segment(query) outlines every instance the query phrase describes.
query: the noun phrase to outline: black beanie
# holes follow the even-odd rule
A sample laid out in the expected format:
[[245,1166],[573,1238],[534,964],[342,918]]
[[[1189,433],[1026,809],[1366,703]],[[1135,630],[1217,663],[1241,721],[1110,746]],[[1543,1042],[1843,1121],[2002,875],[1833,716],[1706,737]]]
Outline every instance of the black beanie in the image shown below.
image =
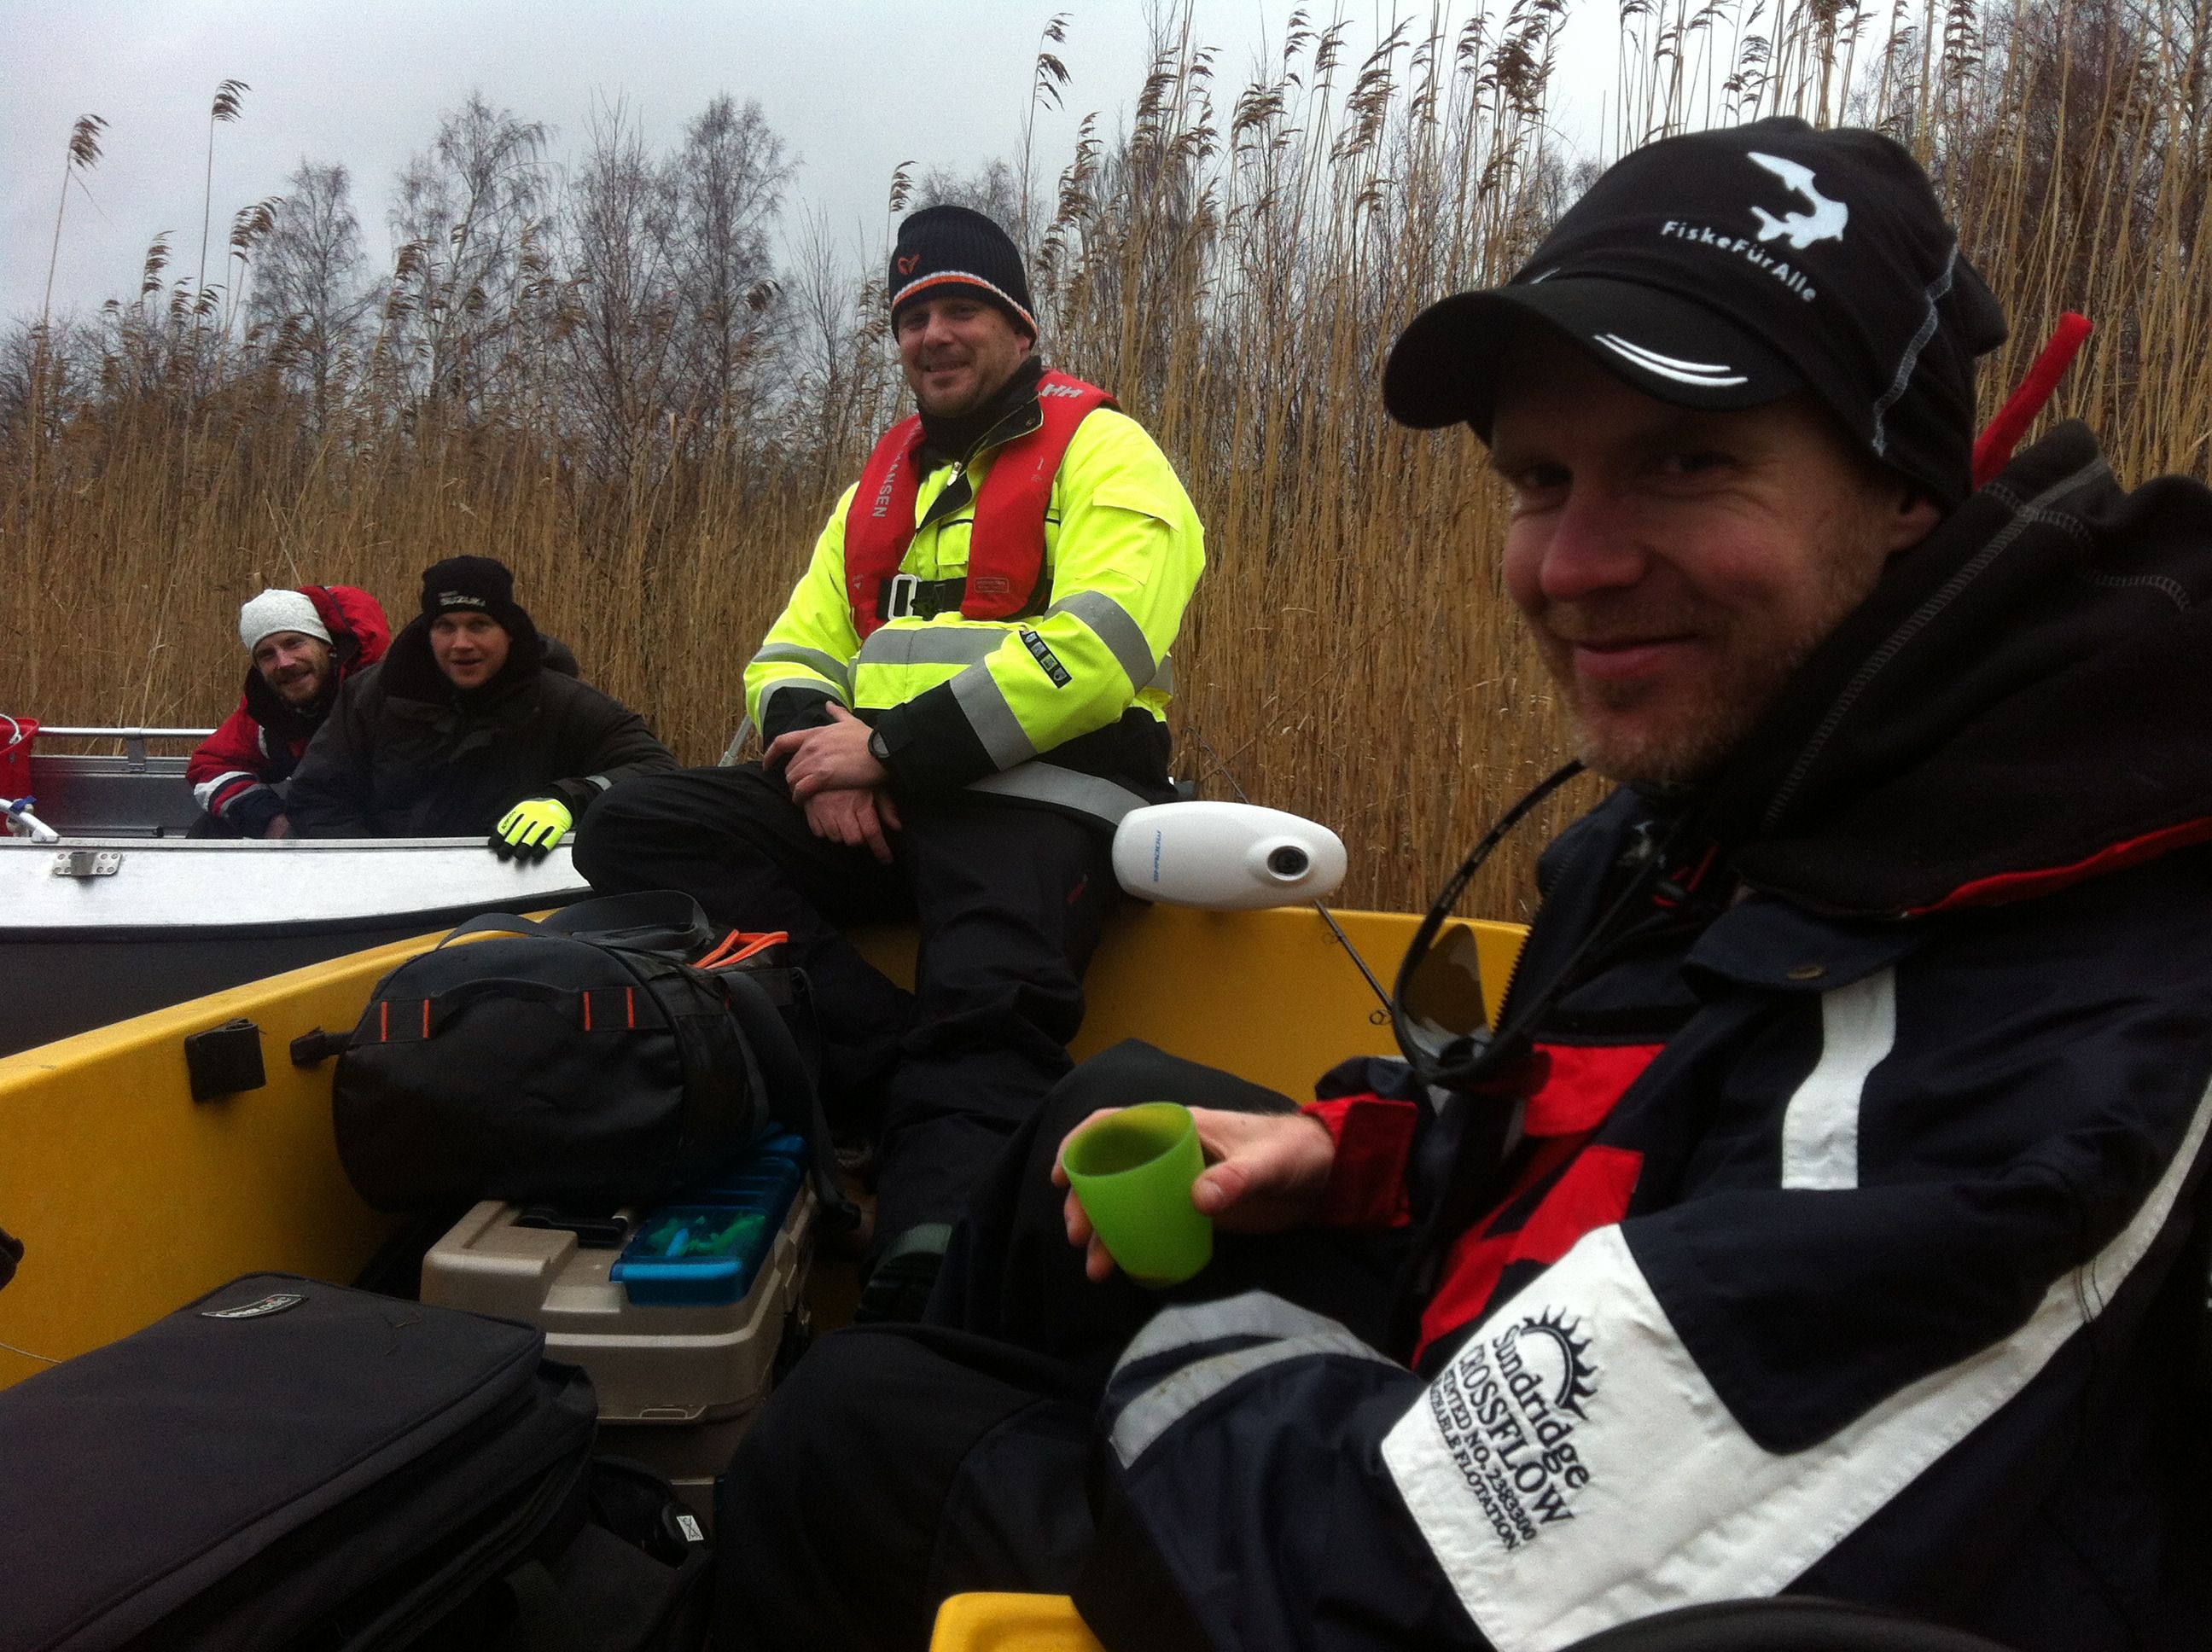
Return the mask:
[[900,309],[910,301],[940,295],[949,287],[965,287],[1004,312],[1018,328],[1035,341],[1038,332],[1020,254],[1006,232],[987,216],[962,206],[945,204],[925,208],[910,215],[901,224],[891,255],[888,284],[890,314],[895,327]]
[[445,613],[467,610],[484,613],[515,638],[534,635],[535,629],[526,612],[514,600],[512,573],[501,563],[489,557],[463,556],[443,560],[424,571],[421,597],[421,613],[430,620]]

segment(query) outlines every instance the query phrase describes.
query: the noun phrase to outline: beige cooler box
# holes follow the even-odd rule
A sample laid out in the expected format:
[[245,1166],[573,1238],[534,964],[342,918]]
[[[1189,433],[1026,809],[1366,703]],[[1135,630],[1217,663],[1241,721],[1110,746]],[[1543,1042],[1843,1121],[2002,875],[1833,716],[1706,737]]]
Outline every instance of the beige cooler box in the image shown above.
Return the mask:
[[[533,1323],[544,1328],[549,1355],[584,1367],[595,1384],[601,1421],[599,1450],[645,1461],[667,1476],[694,1509],[710,1521],[714,1485],[743,1431],[767,1396],[787,1315],[799,1307],[811,1254],[815,1200],[811,1187],[801,1186],[742,1298],[725,1303],[639,1303],[612,1273],[623,1250],[582,1248],[576,1234],[562,1229],[516,1225],[521,1207],[496,1201],[480,1202],[428,1253],[422,1271],[422,1298],[427,1302]],[[651,1231],[655,1218],[650,1216],[630,1230]]]

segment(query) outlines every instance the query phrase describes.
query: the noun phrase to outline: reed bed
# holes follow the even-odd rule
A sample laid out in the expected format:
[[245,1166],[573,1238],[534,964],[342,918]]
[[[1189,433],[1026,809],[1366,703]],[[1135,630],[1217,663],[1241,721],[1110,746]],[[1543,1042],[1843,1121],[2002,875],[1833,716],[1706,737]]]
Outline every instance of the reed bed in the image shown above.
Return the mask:
[[[2212,280],[2197,259],[2212,215],[2212,0],[1883,8],[1847,0],[1627,0],[1618,11],[1623,65],[1598,155],[1565,149],[1552,107],[1566,0],[1513,0],[1456,20],[1413,18],[1357,49],[1346,27],[1291,16],[1268,70],[1242,81],[1172,20],[1123,125],[1085,122],[1073,163],[1054,184],[1002,166],[1055,362],[1109,386],[1176,460],[1206,522],[1210,568],[1177,650],[1179,767],[1217,797],[1235,792],[1331,823],[1352,850],[1351,903],[1417,908],[1489,817],[1569,754],[1565,729],[1499,585],[1500,503],[1467,433],[1409,434],[1382,418],[1376,388],[1389,340],[1423,302],[1510,274],[1597,164],[1662,132],[1779,112],[1882,126],[1927,163],[2014,325],[1983,380],[1992,409],[2065,308],[2085,309],[2101,329],[2051,412],[2095,423],[2123,476],[2206,472],[2212,420]],[[849,275],[812,235],[748,302],[765,316],[741,404],[633,398],[617,429],[574,393],[583,269],[524,236],[503,284],[440,296],[407,250],[352,347],[306,374],[301,327],[236,324],[220,300],[149,264],[141,293],[90,326],[33,328],[0,367],[0,707],[60,722],[213,722],[237,689],[236,604],[267,582],[364,584],[404,619],[422,566],[465,550],[508,561],[531,611],[691,762],[713,761],[740,716],[738,674],[897,396],[871,250]],[[1535,829],[1469,893],[1471,911],[1526,913]],[[424,318],[472,319],[462,371],[442,367]],[[1039,52],[1036,113],[1067,88],[1058,23]]]

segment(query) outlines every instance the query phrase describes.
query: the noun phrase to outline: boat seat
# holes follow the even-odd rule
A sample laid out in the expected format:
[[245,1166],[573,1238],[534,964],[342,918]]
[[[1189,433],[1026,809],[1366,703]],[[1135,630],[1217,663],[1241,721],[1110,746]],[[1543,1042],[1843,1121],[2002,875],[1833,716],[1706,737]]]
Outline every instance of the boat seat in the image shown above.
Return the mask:
[[970,1593],[954,1595],[943,1601],[936,1619],[929,1652],[1104,1652],[1066,1596],[1015,1593]]

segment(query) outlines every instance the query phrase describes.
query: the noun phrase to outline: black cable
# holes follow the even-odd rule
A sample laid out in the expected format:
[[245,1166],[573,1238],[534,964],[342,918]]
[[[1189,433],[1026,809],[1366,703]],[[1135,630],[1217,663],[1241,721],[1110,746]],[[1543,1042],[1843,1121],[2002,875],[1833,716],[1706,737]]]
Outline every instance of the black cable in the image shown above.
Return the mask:
[[[1387,1015],[1395,1013],[1391,996],[1339,923],[1325,902],[1317,896],[1311,902],[1337,940],[1349,954]],[[1249,805],[1252,801],[1231,769],[1213,749],[1200,731],[1193,730],[1193,737],[1233,788],[1239,801]]]

